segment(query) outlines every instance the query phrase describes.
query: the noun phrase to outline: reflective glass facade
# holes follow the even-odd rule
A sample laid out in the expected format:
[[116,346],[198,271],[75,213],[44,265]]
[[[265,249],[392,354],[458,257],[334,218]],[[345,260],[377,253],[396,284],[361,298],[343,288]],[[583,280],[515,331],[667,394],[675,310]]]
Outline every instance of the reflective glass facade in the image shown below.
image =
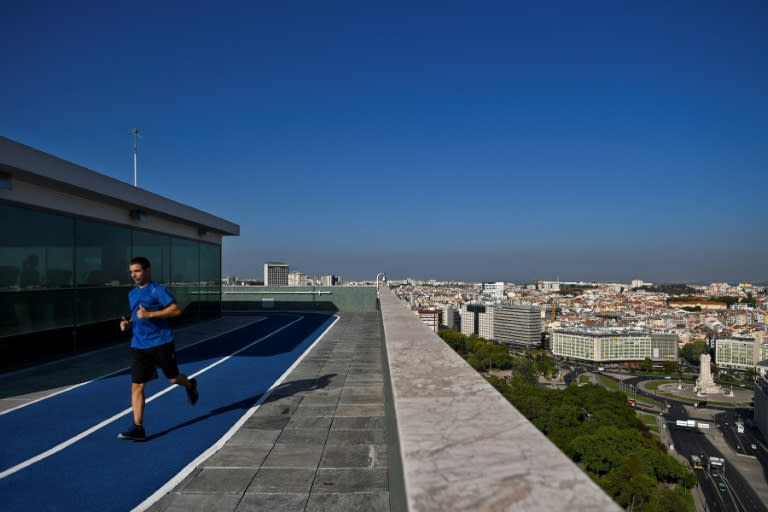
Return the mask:
[[62,343],[68,343],[78,349],[78,329],[83,326],[115,321],[128,312],[127,294],[131,286],[128,270],[129,261],[134,256],[145,256],[151,261],[153,280],[168,285],[187,319],[219,312],[221,303],[221,245],[143,231],[138,229],[27,208],[0,202],[0,348],[7,353],[11,338],[54,329],[69,329],[73,339],[62,339]]

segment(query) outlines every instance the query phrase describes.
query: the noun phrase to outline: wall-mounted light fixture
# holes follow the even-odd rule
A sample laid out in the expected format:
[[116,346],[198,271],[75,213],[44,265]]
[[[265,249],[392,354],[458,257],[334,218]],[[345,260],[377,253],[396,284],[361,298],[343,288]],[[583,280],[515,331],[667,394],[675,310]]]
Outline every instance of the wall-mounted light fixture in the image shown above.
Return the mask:
[[12,190],[12,178],[10,174],[2,172],[0,172],[0,190]]
[[131,219],[141,222],[145,222],[147,220],[148,216],[147,212],[142,210],[136,209],[132,209],[129,213]]

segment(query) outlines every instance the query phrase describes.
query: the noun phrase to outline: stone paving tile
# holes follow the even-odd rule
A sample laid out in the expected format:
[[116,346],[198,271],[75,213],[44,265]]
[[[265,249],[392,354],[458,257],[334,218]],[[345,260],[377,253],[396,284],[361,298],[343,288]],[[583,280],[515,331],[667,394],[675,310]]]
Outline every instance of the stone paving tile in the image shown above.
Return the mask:
[[389,501],[389,492],[379,492],[342,494],[330,493],[315,493],[311,495],[306,505],[305,512],[351,512],[355,511],[376,512],[389,512],[390,508]]
[[347,386],[342,393],[338,403],[351,404],[374,403],[382,403],[384,399],[384,394],[383,389],[378,389],[369,386],[363,387],[357,386],[353,387]]
[[248,429],[273,430],[280,430],[285,427],[290,420],[290,416],[286,415],[276,416],[264,416],[255,414],[244,423],[243,428]]
[[245,445],[238,445],[226,444],[213,455],[205,461],[204,467],[224,467],[255,468],[259,468],[273,447],[273,444]]
[[336,409],[335,414],[336,417],[357,417],[372,416],[370,417],[384,416],[385,412],[384,403],[380,404],[339,404]]
[[235,511],[241,498],[239,494],[207,493],[186,494],[182,493],[180,494],[170,494],[161,502],[157,503],[165,508],[160,509],[150,508],[147,512],[208,512],[212,511],[223,512],[228,512]]
[[252,429],[244,427],[237,431],[233,436],[226,444],[235,446],[248,445],[267,445],[272,446],[283,430],[272,430]]
[[317,468],[322,454],[323,447],[319,445],[294,445],[277,443],[261,467],[300,468]]
[[377,430],[345,429],[343,430],[331,430],[328,434],[326,445],[344,445],[367,444],[381,444],[385,442],[385,435],[384,430]]
[[246,490],[246,493],[256,493],[260,494],[269,493],[309,493],[313,481],[315,477],[315,469],[262,468],[258,472]]
[[312,405],[309,403],[301,405],[294,413],[293,416],[333,416],[336,412],[337,408],[336,405]]
[[256,473],[257,469],[245,468],[203,468],[183,489],[183,493],[240,493],[244,492]]
[[359,468],[351,469],[327,469],[319,468],[312,489],[311,494],[318,493],[350,493],[361,492],[384,491],[388,490],[387,483],[387,474],[386,470],[380,469],[363,469]]
[[356,386],[362,386],[383,385],[384,382],[383,377],[378,376],[361,376],[357,377],[349,376],[346,382],[347,386],[355,387]]
[[[308,494],[292,494],[283,493],[279,494],[246,494],[242,499],[234,512],[304,512],[308,498]],[[212,511],[219,509],[209,509]]]
[[326,431],[330,429],[331,424],[333,420],[333,416],[294,416],[286,426],[286,429],[317,429]]
[[386,458],[386,445],[380,444],[361,444],[357,445],[327,445],[320,463],[320,468],[362,468],[375,469],[386,468],[387,461]]
[[335,406],[339,401],[339,397],[332,396],[330,397],[318,397],[308,396],[303,399],[302,403],[308,405],[320,406],[325,405],[331,405]]
[[384,417],[337,417],[334,418],[331,428],[333,430],[350,429],[359,429],[380,430],[384,430]]
[[316,445],[323,446],[326,442],[328,435],[328,430],[310,429],[285,429],[279,437],[278,442],[282,444],[305,445]]
[[294,413],[298,407],[301,400],[301,396],[292,396],[278,399],[274,397],[270,397],[261,405],[257,411],[257,414],[263,416],[265,415],[274,416],[290,415]]

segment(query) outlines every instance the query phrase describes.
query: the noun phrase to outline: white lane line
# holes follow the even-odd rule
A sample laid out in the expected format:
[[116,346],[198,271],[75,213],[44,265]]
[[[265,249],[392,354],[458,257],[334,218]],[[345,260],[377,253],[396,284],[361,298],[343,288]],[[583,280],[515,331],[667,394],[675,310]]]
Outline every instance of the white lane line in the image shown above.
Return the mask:
[[233,437],[242,426],[259,408],[272,393],[290,374],[323,338],[341,317],[334,315],[334,320],[322,333],[261,397],[254,406],[249,409],[220,439],[192,461],[175,476],[145,500],[132,510],[132,512],[142,512],[146,510],[157,501],[175,488],[204,461],[225,445],[227,441]]
[[[130,368],[125,367],[109,373],[71,386],[68,386],[39,398],[0,412],[0,416],[53,397],[67,392],[95,381],[103,379],[120,373]],[[198,341],[177,349],[178,352],[221,336],[232,333],[232,332],[249,327],[267,319],[265,317],[244,325],[237,327],[228,330]],[[101,350],[106,351],[115,347],[109,347]],[[52,365],[56,363],[47,363],[47,365]]]
[[[122,417],[132,412],[132,408],[128,408],[91,427],[77,435],[0,473],[0,480],[55,454]],[[251,347],[291,326],[305,318],[302,316],[299,317],[282,327],[270,333],[238,350],[190,376],[191,377],[197,376],[229,359],[233,356]],[[171,385],[146,399],[146,404],[171,391],[177,385]]]

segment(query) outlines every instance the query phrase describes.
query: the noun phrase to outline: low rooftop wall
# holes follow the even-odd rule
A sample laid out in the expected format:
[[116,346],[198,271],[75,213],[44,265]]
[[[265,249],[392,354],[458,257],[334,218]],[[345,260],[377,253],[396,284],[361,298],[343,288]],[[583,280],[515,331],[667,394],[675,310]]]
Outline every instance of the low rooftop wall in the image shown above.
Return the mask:
[[388,289],[382,287],[380,301],[394,408],[406,502],[409,511],[491,511],[514,510],[537,511],[618,511],[622,510],[596,484],[539,431],[481,376],[425,325]]
[[224,311],[234,311],[308,309],[326,311],[339,311],[362,312],[373,311],[377,310],[376,290],[374,286],[285,287],[240,286],[222,286],[222,307]]

